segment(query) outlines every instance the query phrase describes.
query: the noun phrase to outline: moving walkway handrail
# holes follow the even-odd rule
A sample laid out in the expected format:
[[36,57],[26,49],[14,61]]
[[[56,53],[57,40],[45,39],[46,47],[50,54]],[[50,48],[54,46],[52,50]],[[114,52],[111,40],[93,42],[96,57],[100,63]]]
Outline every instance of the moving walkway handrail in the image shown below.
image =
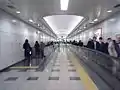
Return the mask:
[[101,66],[111,72],[111,74],[115,75],[116,76],[120,79],[120,58],[114,57],[106,54],[99,51],[90,49],[85,47],[81,47],[73,45],[72,44],[72,48],[73,46],[76,52],[79,52],[79,55],[83,58],[87,59],[89,62],[91,60],[100,66]]
[[[106,83],[106,85],[111,89],[106,89],[109,90],[120,90],[120,84],[119,86],[120,80],[120,61],[119,61],[120,59],[115,57],[110,56],[101,52],[94,50],[84,47],[77,46],[73,45],[69,46],[69,49],[77,55],[80,59],[80,61],[83,65],[84,66],[85,64],[85,68],[87,65],[86,71],[88,67],[92,72],[95,72],[91,74],[91,71],[90,73],[88,72],[91,77],[92,75],[91,79],[92,78],[94,82],[95,79],[95,84],[96,82],[99,87],[100,82],[96,80],[99,80],[95,78],[93,74],[96,74],[100,79]],[[104,89],[99,89],[102,90]],[[106,90],[105,88],[104,90]]]
[[89,50],[89,51],[102,54],[103,55],[110,58],[113,58],[119,61],[120,59],[120,58],[112,56],[109,55],[99,51],[91,49],[84,47],[80,47],[83,49]]

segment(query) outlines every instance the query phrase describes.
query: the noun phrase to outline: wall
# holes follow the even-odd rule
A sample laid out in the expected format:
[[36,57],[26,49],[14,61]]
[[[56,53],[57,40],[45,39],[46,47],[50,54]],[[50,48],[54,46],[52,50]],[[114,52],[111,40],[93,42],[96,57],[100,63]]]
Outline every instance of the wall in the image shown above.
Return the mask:
[[[15,18],[0,10],[0,70],[19,61],[24,59],[24,51],[22,47],[23,47],[23,44],[25,39],[29,39],[31,46],[33,46],[35,41],[38,40],[39,40],[39,36],[40,35],[36,34],[37,30],[16,19]],[[11,20],[16,20],[17,22],[15,23]]]
[[81,33],[78,37],[80,37],[81,40],[86,44],[87,44],[88,39],[93,37],[95,32],[97,31],[95,30],[102,29],[102,36],[106,42],[106,40],[109,36],[110,37],[113,39],[116,39],[116,35],[120,34],[120,13],[117,14],[113,16],[109,19],[101,23],[100,24],[93,27],[88,30],[85,31]]

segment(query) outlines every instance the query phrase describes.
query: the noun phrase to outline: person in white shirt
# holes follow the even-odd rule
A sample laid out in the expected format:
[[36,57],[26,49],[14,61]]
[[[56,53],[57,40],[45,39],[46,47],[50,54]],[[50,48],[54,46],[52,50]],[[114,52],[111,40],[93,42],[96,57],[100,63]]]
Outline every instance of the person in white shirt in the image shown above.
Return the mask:
[[112,39],[110,38],[107,39],[108,43],[108,51],[110,56],[112,56],[117,57],[117,53],[115,49],[115,46]]

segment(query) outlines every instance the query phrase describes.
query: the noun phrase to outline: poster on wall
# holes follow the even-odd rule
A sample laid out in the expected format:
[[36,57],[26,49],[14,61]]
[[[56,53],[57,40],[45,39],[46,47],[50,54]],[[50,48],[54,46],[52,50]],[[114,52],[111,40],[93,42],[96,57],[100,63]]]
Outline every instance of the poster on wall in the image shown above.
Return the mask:
[[94,36],[98,38],[97,39],[98,41],[99,37],[102,37],[102,28],[100,28],[96,30],[95,29]]

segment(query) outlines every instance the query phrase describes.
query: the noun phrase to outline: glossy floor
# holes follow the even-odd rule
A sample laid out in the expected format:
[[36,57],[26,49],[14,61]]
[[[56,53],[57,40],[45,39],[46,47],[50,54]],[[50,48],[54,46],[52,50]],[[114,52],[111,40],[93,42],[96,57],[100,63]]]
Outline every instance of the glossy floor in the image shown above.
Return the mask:
[[67,56],[68,50],[66,50],[65,46],[63,47],[59,47],[61,48],[57,49],[55,55],[57,52],[57,59],[54,54],[52,59],[42,72],[34,70],[34,69],[24,71],[20,70],[16,70],[14,69],[7,72],[4,72],[0,74],[0,86],[1,90],[85,90],[85,89],[80,77],[76,71],[75,65],[74,65],[70,59],[69,61]]

